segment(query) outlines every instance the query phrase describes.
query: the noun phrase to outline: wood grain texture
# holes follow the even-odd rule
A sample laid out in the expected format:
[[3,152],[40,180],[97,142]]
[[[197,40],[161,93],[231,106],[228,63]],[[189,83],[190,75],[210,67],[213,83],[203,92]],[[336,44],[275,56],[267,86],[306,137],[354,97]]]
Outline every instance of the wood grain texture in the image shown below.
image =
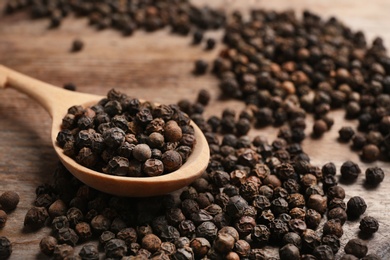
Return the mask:
[[[58,30],[47,30],[48,20],[30,21],[25,13],[19,13],[11,16],[0,16],[0,63],[31,76],[58,86],[71,81],[77,85],[79,91],[101,95],[105,95],[110,88],[115,87],[131,95],[161,103],[174,103],[183,98],[194,100],[199,89],[208,88],[214,97],[206,111],[206,115],[220,114],[223,108],[232,107],[239,111],[243,107],[242,103],[235,101],[222,101],[218,99],[219,93],[216,79],[211,75],[196,77],[191,74],[194,60],[200,58],[211,61],[218,53],[220,46],[212,51],[204,51],[202,47],[190,46],[191,38],[171,35],[168,29],[154,33],[136,32],[133,37],[125,38],[115,31],[109,30],[98,32],[87,26],[87,19],[67,18]],[[26,96],[11,89],[0,90],[0,173],[2,181],[0,191],[15,190],[20,193],[21,201],[17,209],[10,214],[8,223],[0,232],[12,240],[14,251],[10,259],[29,259],[44,258],[39,252],[39,240],[48,233],[48,228],[35,233],[26,233],[23,229],[24,215],[33,202],[35,187],[50,180],[58,160],[50,141],[51,121],[49,115],[36,103]],[[331,0],[298,0],[248,1],[220,0],[208,1],[200,0],[195,2],[200,5],[206,3],[215,7],[244,10],[254,7],[279,10],[294,9],[299,13],[305,9],[314,11],[326,18],[336,16],[354,29],[364,31],[370,41],[373,37],[381,35],[388,47],[390,38],[388,10],[390,10],[390,2],[386,0],[361,1],[347,0],[339,1]],[[384,259],[390,259],[390,214],[388,210],[390,203],[389,191],[390,179],[387,175],[385,180],[378,188],[369,190],[363,187],[364,176],[360,176],[354,184],[349,185],[343,184],[347,192],[347,199],[356,195],[363,195],[368,205],[367,214],[376,217],[380,223],[380,229],[369,241],[369,252],[376,252]],[[345,160],[359,161],[358,155],[352,152],[348,146],[337,142],[337,132],[340,127],[346,125],[356,125],[356,122],[344,120],[342,111],[333,112],[336,121],[331,131],[319,140],[308,139],[304,141],[304,149],[312,159],[313,163],[319,166],[333,160],[339,168]],[[348,222],[342,241],[344,245],[348,239],[357,236],[359,222]],[[71,43],[76,38],[81,38],[85,43],[85,49],[78,53],[69,53]],[[251,131],[250,135],[264,134],[271,140],[275,137],[277,130],[272,128]],[[359,163],[363,171],[371,165],[382,166],[389,175],[390,164],[379,162],[371,164]],[[221,37],[222,33],[219,31],[207,33],[216,37]],[[311,128],[311,119],[307,128],[309,134]],[[5,2],[0,0],[0,8]]]

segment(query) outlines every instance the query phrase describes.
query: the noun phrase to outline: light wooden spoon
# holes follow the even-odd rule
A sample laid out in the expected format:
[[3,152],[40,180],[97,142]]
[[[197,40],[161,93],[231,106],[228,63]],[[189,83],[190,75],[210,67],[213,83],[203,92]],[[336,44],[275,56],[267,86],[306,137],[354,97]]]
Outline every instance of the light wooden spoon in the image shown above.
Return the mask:
[[188,185],[201,175],[207,166],[209,159],[209,149],[208,144],[203,134],[194,122],[190,121],[195,131],[196,143],[191,154],[186,162],[177,171],[156,177],[123,177],[110,175],[94,171],[79,164],[71,158],[65,155],[62,149],[57,145],[56,140],[57,135],[60,130],[62,119],[66,113],[68,108],[74,105],[82,105],[85,107],[96,103],[104,97],[102,96],[94,95],[69,91],[32,78],[0,65],[0,88],[10,87],[26,94],[37,101],[52,117],[52,126],[51,137],[53,146],[64,166],[78,179],[84,183],[96,189],[113,195],[131,197],[142,197],[160,195],[174,191]]

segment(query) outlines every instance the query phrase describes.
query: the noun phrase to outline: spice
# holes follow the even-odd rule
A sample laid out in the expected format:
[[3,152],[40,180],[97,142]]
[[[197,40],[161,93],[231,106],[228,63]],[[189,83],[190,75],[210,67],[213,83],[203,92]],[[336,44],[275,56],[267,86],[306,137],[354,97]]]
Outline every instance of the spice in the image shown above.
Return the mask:
[[294,245],[292,244],[287,244],[279,249],[279,251],[280,259],[283,260],[291,259],[296,260],[300,260],[301,258],[299,249]]
[[358,196],[351,197],[347,204],[347,208],[346,212],[348,216],[349,219],[356,219],[360,217],[366,210],[367,209],[367,205],[364,200],[364,199]]
[[84,42],[80,39],[76,39],[72,42],[72,46],[71,48],[72,52],[77,52],[81,51],[84,47]]
[[46,221],[49,216],[48,212],[47,212],[46,208],[42,207],[31,207],[27,212],[25,216],[24,222],[24,226],[33,229],[38,229],[44,226],[44,225]]
[[55,246],[53,254],[53,258],[56,259],[66,259],[64,258],[69,257],[73,256],[74,252],[74,248],[71,246],[67,244],[59,244]]
[[339,131],[339,140],[343,142],[348,142],[352,139],[355,134],[355,132],[352,127],[348,127],[350,126],[346,127],[342,127]]
[[[62,147],[65,153],[73,158],[82,165],[111,175],[137,177],[152,177],[177,170],[189,157],[196,142],[193,129],[188,116],[181,111],[174,105],[166,105],[152,106],[148,103],[142,103],[137,99],[131,98],[124,94],[112,89],[108,93],[106,98],[89,108],[83,108],[79,106],[74,106],[68,109],[68,114],[63,118],[62,129],[58,134],[57,139],[58,145]],[[200,101],[206,104],[209,98],[207,91],[200,95]],[[203,107],[199,102],[199,107]]]
[[194,74],[198,75],[202,75],[206,73],[208,67],[208,63],[206,61],[202,60],[197,60],[195,61]]
[[381,168],[377,167],[370,167],[366,169],[365,174],[366,179],[366,183],[372,186],[376,186],[384,180],[384,172]]
[[0,258],[2,259],[6,259],[11,256],[12,250],[12,245],[10,241],[7,237],[3,236],[0,236]]
[[358,165],[355,163],[351,161],[347,161],[343,163],[340,169],[341,174],[342,178],[348,181],[352,181],[356,179],[361,172],[361,171]]
[[363,240],[359,239],[355,238],[357,239],[352,239],[347,242],[344,249],[345,253],[354,255],[355,256],[359,258],[360,258],[364,257],[367,253],[368,249],[366,244]]
[[17,206],[19,202],[20,199],[18,193],[17,193],[14,191],[6,191],[0,195],[0,204],[2,209],[6,211],[10,211],[14,210]]
[[81,249],[79,253],[79,256],[83,259],[98,260],[99,258],[99,252],[96,246],[92,244],[85,244]]
[[48,256],[50,256],[53,254],[54,250],[58,243],[56,238],[52,236],[47,236],[41,239],[40,244],[39,244],[41,252]]
[[368,216],[366,216],[362,218],[360,222],[359,229],[361,230],[362,234],[368,235],[372,235],[374,233],[378,231],[379,227],[379,223],[374,217]]
[[5,225],[7,221],[8,216],[6,212],[2,210],[0,210],[0,228],[3,228]]

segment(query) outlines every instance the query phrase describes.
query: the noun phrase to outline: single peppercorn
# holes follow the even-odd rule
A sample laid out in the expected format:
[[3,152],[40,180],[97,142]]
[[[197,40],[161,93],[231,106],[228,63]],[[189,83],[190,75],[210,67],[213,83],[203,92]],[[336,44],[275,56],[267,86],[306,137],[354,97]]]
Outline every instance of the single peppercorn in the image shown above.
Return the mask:
[[214,48],[216,44],[216,43],[215,39],[211,38],[208,38],[206,41],[206,49],[209,50],[215,49]]
[[366,216],[362,218],[360,222],[359,228],[364,235],[368,235],[369,236],[378,231],[379,227],[379,223],[374,217],[368,216]]
[[1,210],[0,211],[0,228],[3,228],[5,225],[7,221],[8,217],[7,213],[5,211]]
[[38,229],[44,226],[44,225],[46,221],[49,216],[48,212],[47,212],[46,208],[42,207],[31,207],[27,212],[25,216],[24,222],[24,226],[28,228],[34,229]]
[[363,146],[362,150],[362,154],[361,155],[363,160],[368,161],[366,162],[371,162],[375,161],[379,158],[380,154],[380,150],[377,145],[373,144],[368,144],[364,146]]
[[368,167],[365,172],[366,182],[367,184],[372,186],[376,186],[384,180],[384,172],[382,168],[376,167]]
[[167,172],[172,172],[180,168],[182,164],[182,159],[181,155],[177,152],[173,150],[169,150],[164,153],[163,154],[161,160],[164,166],[164,170]]
[[47,236],[41,239],[40,244],[39,244],[41,252],[48,256],[51,256],[53,253],[55,248],[58,243],[56,238],[52,236]]
[[97,260],[99,259],[99,253],[98,249],[95,245],[91,244],[85,244],[80,250],[79,255],[82,259]]
[[324,120],[320,119],[318,120],[316,120],[313,125],[313,134],[315,137],[319,137],[323,135],[327,130],[328,132],[328,126]]
[[342,178],[348,181],[352,181],[356,179],[361,172],[360,167],[355,163],[351,161],[347,161],[343,163],[340,169],[341,174]]
[[84,47],[84,42],[80,39],[76,39],[72,42],[72,46],[71,51],[73,52],[77,52],[81,51]]
[[291,244],[287,244],[285,245],[279,249],[279,255],[281,260],[286,260],[290,259],[295,260],[300,260],[301,258],[300,252],[298,248],[295,245]]
[[206,61],[199,59],[200,60],[196,60],[195,63],[194,74],[198,75],[202,75],[206,73],[208,67],[208,63]]
[[360,239],[352,239],[348,241],[344,248],[345,253],[353,255],[359,258],[360,258],[364,257],[367,253],[368,250],[366,242]]
[[14,191],[6,191],[0,195],[0,205],[3,210],[8,211],[14,210],[17,206],[19,202],[20,199],[18,193],[17,193]]
[[0,236],[0,259],[5,259],[9,258],[12,252],[12,244],[8,238],[4,236]]
[[342,127],[339,131],[339,140],[343,142],[348,142],[352,139],[355,134],[355,132],[352,127],[346,126],[347,127]]
[[331,260],[335,259],[334,253],[333,252],[330,246],[326,245],[321,245],[317,247],[313,250],[313,254],[317,259],[318,260]]
[[68,257],[69,257],[73,256],[74,252],[74,248],[71,246],[67,244],[59,244],[55,246],[53,253],[53,259],[65,259]]
[[349,219],[356,219],[360,217],[366,210],[367,209],[367,205],[363,198],[362,198],[359,196],[355,196],[351,198],[350,199],[347,203],[347,208],[346,212],[348,216]]

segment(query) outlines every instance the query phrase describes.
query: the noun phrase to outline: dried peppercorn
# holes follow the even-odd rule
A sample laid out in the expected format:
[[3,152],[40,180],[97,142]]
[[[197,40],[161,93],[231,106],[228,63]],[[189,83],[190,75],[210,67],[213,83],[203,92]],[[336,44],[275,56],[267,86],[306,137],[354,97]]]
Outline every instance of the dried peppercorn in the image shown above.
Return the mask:
[[333,252],[330,246],[326,245],[321,245],[317,247],[313,250],[313,255],[319,260],[330,260],[335,259],[334,253]]
[[202,237],[195,237],[195,238],[191,240],[190,245],[194,253],[195,257],[200,258],[201,258],[207,255],[211,247],[210,242],[206,239]]
[[14,210],[17,206],[19,202],[20,199],[18,193],[17,193],[14,191],[6,191],[0,195],[0,205],[3,210],[8,211]]
[[12,244],[8,238],[4,236],[0,236],[0,257],[1,259],[5,259],[9,258],[12,253]]
[[73,229],[69,228],[61,228],[57,233],[56,235],[59,243],[64,243],[74,246],[76,245],[79,239],[78,235],[76,233]]
[[352,139],[355,134],[355,132],[352,127],[346,126],[347,127],[342,127],[339,131],[339,140],[343,142],[348,142]]
[[379,158],[380,154],[380,150],[378,146],[374,144],[367,144],[362,147],[362,153],[361,155],[363,160],[368,161],[366,162],[371,162],[375,161]]
[[85,241],[92,237],[92,232],[91,228],[89,224],[85,222],[80,222],[75,225],[74,229],[76,233],[79,237],[81,241]]
[[53,253],[53,258],[56,259],[65,259],[65,258],[73,256],[74,252],[74,248],[71,246],[67,244],[59,244],[55,246]]
[[367,205],[363,198],[362,198],[359,196],[355,196],[351,198],[350,199],[347,203],[347,208],[346,212],[348,216],[349,219],[356,219],[360,217],[366,210],[367,209]]
[[301,258],[300,252],[298,248],[295,245],[291,244],[287,244],[285,245],[279,249],[279,255],[281,260],[285,260],[289,259],[300,260]]
[[84,47],[84,42],[80,39],[76,39],[72,42],[72,46],[71,51],[73,52],[77,52],[81,51]]
[[48,209],[48,212],[51,218],[56,218],[54,217],[66,215],[67,210],[68,210],[66,205],[63,200],[58,199],[52,203]]
[[362,218],[360,222],[359,228],[364,235],[371,235],[379,230],[379,223],[374,217],[368,216],[366,216]]
[[366,183],[369,185],[376,186],[384,180],[384,172],[382,168],[376,167],[370,167],[365,170]]
[[194,74],[199,75],[205,74],[207,70],[208,66],[208,63],[206,61],[199,59],[200,60],[196,60],[195,63]]
[[121,258],[126,255],[128,249],[124,241],[123,240],[114,238],[106,242],[104,249],[107,258]]
[[98,249],[95,245],[91,244],[85,244],[87,245],[82,245],[84,246],[80,249],[79,256],[83,259],[98,260],[99,258],[99,253]]
[[41,252],[48,256],[51,256],[53,253],[55,248],[58,243],[56,238],[52,236],[47,236],[43,238],[42,238],[39,245],[40,247]]
[[368,250],[366,242],[362,241],[364,240],[359,239],[355,238],[357,239],[352,239],[348,241],[344,248],[345,253],[353,255],[359,258],[364,258],[362,257],[366,256]]
[[46,208],[42,207],[31,207],[27,212],[25,216],[24,222],[24,226],[28,228],[34,229],[38,229],[44,226],[44,225],[46,221],[49,216],[48,212],[47,212]]
[[340,169],[341,174],[342,178],[348,181],[351,181],[356,179],[361,172],[360,167],[355,163],[351,161],[347,161],[343,163]]
[[0,228],[3,228],[5,225],[7,221],[8,217],[7,213],[5,211],[1,210],[0,211]]

